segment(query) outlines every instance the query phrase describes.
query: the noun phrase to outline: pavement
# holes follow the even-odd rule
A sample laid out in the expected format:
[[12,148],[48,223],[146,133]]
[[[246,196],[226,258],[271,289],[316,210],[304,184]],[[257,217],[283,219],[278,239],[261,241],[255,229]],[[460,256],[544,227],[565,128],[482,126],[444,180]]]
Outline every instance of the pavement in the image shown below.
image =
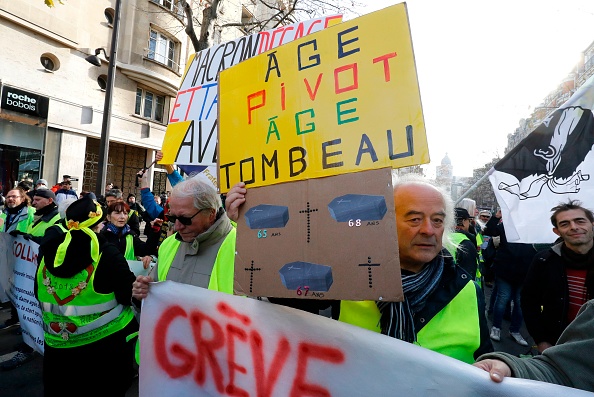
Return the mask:
[[[37,353],[33,360],[11,371],[6,372],[0,371],[0,397],[32,397],[43,396],[42,374],[43,370],[43,358]],[[502,327],[500,342],[492,341],[496,351],[503,351],[517,356],[538,354],[534,342],[527,332],[524,325],[520,331],[529,344],[528,347],[517,344],[509,335],[509,321],[504,320]],[[8,360],[16,354],[18,344],[22,341],[21,336],[17,334],[18,327],[0,330],[0,363]],[[10,310],[6,303],[0,306],[0,324],[10,317]],[[138,387],[138,377],[126,394],[127,397],[135,397],[139,396]],[[487,287],[485,289],[486,301],[488,305],[492,289]],[[489,327],[491,326],[492,316],[487,316]]]

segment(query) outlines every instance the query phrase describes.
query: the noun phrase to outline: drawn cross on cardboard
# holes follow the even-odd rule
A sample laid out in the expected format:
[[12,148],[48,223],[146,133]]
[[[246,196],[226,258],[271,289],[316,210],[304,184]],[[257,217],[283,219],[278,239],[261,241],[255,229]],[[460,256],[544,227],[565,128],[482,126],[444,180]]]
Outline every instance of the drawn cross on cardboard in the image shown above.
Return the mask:
[[368,269],[368,286],[369,288],[373,288],[372,268],[373,267],[378,267],[382,265],[378,263],[370,263],[372,262],[371,257],[368,257],[367,263],[363,263],[358,265],[359,266],[366,266]]
[[305,213],[307,217],[307,243],[310,243],[311,230],[310,219],[310,214],[319,210],[317,209],[310,209],[310,203],[308,200],[306,210],[300,210],[299,213]]
[[253,281],[254,271],[260,271],[263,269],[261,268],[255,268],[254,266],[254,262],[252,259],[251,264],[252,265],[248,268],[244,268],[245,271],[249,271],[250,273],[250,283],[249,290],[250,288],[250,293],[253,292]]

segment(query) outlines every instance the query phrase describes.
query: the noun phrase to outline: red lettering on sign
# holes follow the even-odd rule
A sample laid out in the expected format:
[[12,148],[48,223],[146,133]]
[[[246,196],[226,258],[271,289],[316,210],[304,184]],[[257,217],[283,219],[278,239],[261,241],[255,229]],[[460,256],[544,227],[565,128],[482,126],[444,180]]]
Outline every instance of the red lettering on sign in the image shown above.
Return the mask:
[[217,304],[217,310],[222,314],[228,317],[232,318],[236,318],[240,320],[245,326],[250,326],[251,322],[250,318],[237,312],[230,306],[226,303],[225,302],[221,302]]
[[304,80],[309,96],[312,101],[315,100],[316,95],[322,79],[323,73],[320,73],[317,78],[314,90],[312,91],[309,82],[305,77]]
[[[274,395],[277,383],[293,351],[297,355],[295,374],[286,374],[292,381],[290,396],[329,397],[330,393],[324,386],[312,383],[307,378],[308,365],[314,360],[318,361],[318,372],[320,364],[342,364],[345,360],[344,352],[336,348],[307,342],[300,342],[297,349],[291,349],[289,340],[283,336],[279,337],[273,356],[267,364],[264,356],[272,356],[271,346],[265,349],[262,336],[256,329],[246,330],[253,322],[249,317],[238,312],[225,302],[219,302],[216,306],[217,310],[231,321],[241,321],[241,326],[235,323],[223,323],[199,310],[186,311],[179,305],[172,306],[164,312],[155,324],[154,349],[157,364],[173,379],[193,374],[195,383],[202,387],[210,377],[219,393],[237,397],[270,397]],[[195,352],[175,341],[167,341],[169,329],[177,326],[184,322],[191,327],[194,341],[193,347]],[[245,382],[239,382],[243,387],[238,386],[238,373],[242,378],[252,377],[254,390],[245,390]],[[248,346],[251,359],[244,356],[237,356],[237,347],[242,343]],[[237,359],[247,360],[243,365]],[[228,374],[222,373],[225,366]]]
[[290,345],[288,340],[284,337],[280,339],[273,359],[266,371],[263,354],[263,342],[261,337],[257,331],[250,332],[250,343],[254,367],[254,373],[256,381],[256,387],[257,397],[268,397],[272,396],[275,384],[279,377],[290,353]]
[[235,360],[235,344],[234,340],[237,339],[247,343],[247,334],[243,329],[231,324],[227,324],[226,331],[227,329],[227,342],[228,346],[227,351],[227,356],[229,375],[229,382],[226,388],[226,392],[228,395],[242,397],[249,397],[249,393],[245,390],[238,387],[234,384],[235,380],[235,371],[239,372],[243,374],[247,374],[247,369],[243,366],[239,365]]
[[298,355],[297,370],[290,396],[293,397],[305,396],[322,397],[330,397],[331,395],[327,389],[321,386],[307,383],[306,378],[308,360],[311,358],[335,364],[343,363],[345,358],[343,353],[339,349],[303,342],[298,346]]
[[[197,367],[194,376],[195,380],[200,385],[204,385],[206,378],[206,360],[210,363],[216,387],[219,392],[223,393],[224,389],[223,380],[223,375],[220,367],[217,361],[214,351],[222,347],[225,342],[223,331],[220,325],[212,318],[198,311],[193,311],[191,315],[191,319],[194,336],[197,348]],[[211,339],[205,339],[202,324],[207,322],[210,326],[212,335]]]
[[390,67],[388,61],[390,59],[397,56],[397,52],[392,52],[394,53],[389,53],[379,57],[373,59],[373,63],[383,62],[384,70],[385,82],[389,82],[391,78],[390,73]]
[[[248,104],[248,124],[252,124],[252,111],[262,107],[265,105],[266,101],[266,94],[265,90],[262,90],[249,95],[248,96],[247,100]],[[252,100],[256,98],[261,97],[261,102],[258,104],[252,105]]]
[[183,362],[179,365],[175,365],[169,360],[166,345],[167,331],[174,320],[178,317],[187,318],[187,313],[179,306],[174,306],[165,312],[154,327],[162,332],[156,332],[154,338],[155,353],[157,362],[164,371],[173,379],[188,375],[192,370],[194,362],[194,355],[178,343],[174,343],[171,348],[171,353]]

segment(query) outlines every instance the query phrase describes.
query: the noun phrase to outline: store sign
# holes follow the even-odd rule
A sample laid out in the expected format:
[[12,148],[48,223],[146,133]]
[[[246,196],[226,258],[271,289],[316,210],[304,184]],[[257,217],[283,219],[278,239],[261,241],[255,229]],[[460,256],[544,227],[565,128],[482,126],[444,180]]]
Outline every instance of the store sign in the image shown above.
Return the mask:
[[49,98],[36,94],[5,85],[3,87],[1,99],[0,108],[9,110],[34,116],[43,118],[47,118],[48,114]]

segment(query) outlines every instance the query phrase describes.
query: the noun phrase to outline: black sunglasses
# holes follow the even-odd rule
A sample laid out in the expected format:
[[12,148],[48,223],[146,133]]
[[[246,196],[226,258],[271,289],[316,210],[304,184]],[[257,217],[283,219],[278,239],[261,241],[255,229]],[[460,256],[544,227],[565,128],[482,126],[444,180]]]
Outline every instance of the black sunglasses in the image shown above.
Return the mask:
[[170,222],[174,223],[178,221],[183,225],[187,226],[191,225],[192,221],[192,220],[195,216],[201,212],[207,209],[200,209],[202,210],[198,210],[195,214],[190,217],[182,216],[177,216],[169,214],[167,217],[169,221]]

